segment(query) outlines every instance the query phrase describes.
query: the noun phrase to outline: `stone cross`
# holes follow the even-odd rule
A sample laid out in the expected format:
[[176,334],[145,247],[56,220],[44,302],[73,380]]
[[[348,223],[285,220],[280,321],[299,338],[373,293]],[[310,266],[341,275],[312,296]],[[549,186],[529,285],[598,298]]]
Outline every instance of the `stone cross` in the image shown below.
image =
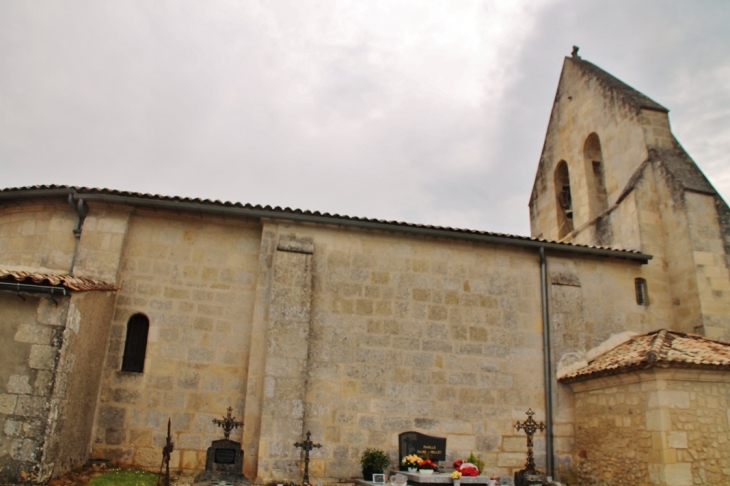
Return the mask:
[[230,433],[233,429],[243,426],[243,421],[235,421],[232,415],[232,407],[229,406],[227,410],[227,416],[222,419],[213,419],[213,423],[220,427],[222,427],[224,431],[224,438],[228,441]]
[[525,465],[525,470],[531,472],[536,470],[533,451],[533,437],[536,432],[545,430],[546,426],[543,422],[535,422],[532,417],[535,413],[529,408],[525,415],[528,415],[528,419],[521,423],[518,421],[515,425],[516,430],[524,430],[527,436],[527,446],[528,450],[527,457],[527,461]]
[[310,451],[314,448],[320,448],[323,446],[320,444],[314,444],[311,440],[311,432],[307,430],[306,436],[306,440],[300,442],[296,442],[294,446],[303,450],[305,455],[304,462],[304,471],[303,484],[309,484],[309,465],[310,459],[309,455]]

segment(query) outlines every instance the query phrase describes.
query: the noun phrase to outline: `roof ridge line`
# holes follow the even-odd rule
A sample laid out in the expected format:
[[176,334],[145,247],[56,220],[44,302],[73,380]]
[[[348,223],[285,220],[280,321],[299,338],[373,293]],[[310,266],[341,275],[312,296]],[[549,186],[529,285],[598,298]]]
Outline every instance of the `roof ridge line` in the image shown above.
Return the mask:
[[646,357],[647,364],[651,365],[655,362],[660,359],[667,334],[667,329],[660,329],[656,335],[653,339]]

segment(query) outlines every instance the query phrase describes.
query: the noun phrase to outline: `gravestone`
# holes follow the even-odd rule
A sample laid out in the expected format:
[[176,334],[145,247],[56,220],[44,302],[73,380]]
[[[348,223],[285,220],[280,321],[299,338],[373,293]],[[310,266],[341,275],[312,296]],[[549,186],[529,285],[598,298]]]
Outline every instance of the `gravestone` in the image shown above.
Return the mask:
[[399,434],[399,464],[406,455],[415,454],[424,459],[430,459],[436,463],[446,460],[446,438],[431,436],[412,431]]
[[212,441],[211,446],[207,449],[205,470],[195,478],[195,483],[219,484],[224,483],[249,486],[251,482],[243,473],[243,451],[240,443],[229,439],[230,430],[243,426],[241,421],[235,421],[231,415],[232,408],[228,407],[228,415],[222,419],[214,419],[213,423],[223,428],[225,438]]
[[213,440],[211,445],[207,450],[205,471],[199,474],[195,479],[195,483],[205,482],[216,483],[223,482],[237,484],[251,484],[242,472],[243,466],[243,453],[240,443],[227,439]]

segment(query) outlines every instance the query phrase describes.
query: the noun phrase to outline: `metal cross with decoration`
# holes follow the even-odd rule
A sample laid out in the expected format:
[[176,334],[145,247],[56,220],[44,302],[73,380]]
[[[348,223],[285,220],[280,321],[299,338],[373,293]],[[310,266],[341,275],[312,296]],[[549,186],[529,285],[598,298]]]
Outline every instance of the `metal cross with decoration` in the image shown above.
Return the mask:
[[533,437],[536,432],[545,430],[546,426],[544,422],[536,422],[533,418],[534,412],[530,409],[525,413],[528,415],[528,419],[521,423],[518,421],[515,425],[515,427],[518,431],[523,429],[527,436],[527,446],[528,450],[527,457],[527,461],[525,465],[526,471],[535,471],[536,469],[533,450]]
[[310,459],[309,455],[311,450],[314,448],[320,448],[323,446],[320,444],[316,444],[311,441],[311,432],[307,430],[306,436],[306,440],[294,444],[295,447],[300,448],[304,451],[305,458],[304,459],[304,471],[303,484],[309,484],[309,465]]
[[232,407],[229,406],[227,410],[227,416],[222,419],[213,419],[213,423],[220,427],[224,429],[224,437],[228,441],[230,433],[233,429],[241,427],[244,423],[241,421],[235,421],[232,415]]
[[[167,431],[166,442],[163,448],[163,458],[161,466],[161,470],[163,465],[165,466],[165,473],[163,483],[164,486],[170,486],[170,475],[169,464],[171,459],[171,455],[174,449],[174,443],[172,442],[171,429],[171,420],[172,419],[168,418]],[[164,477],[158,477],[157,485],[159,486],[160,481]]]

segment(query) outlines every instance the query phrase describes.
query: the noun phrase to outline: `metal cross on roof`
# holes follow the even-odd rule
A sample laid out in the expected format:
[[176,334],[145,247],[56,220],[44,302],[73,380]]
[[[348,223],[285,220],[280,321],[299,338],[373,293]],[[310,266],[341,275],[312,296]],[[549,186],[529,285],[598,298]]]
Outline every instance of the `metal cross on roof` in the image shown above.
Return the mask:
[[242,426],[244,422],[240,421],[235,421],[232,415],[232,407],[229,406],[227,410],[227,416],[222,419],[213,419],[213,423],[220,427],[222,427],[224,431],[224,438],[229,439],[230,432],[234,429]]
[[525,465],[525,470],[529,472],[536,471],[536,468],[534,460],[533,445],[533,437],[536,432],[545,430],[546,426],[543,422],[535,422],[532,417],[535,413],[530,409],[525,413],[528,415],[528,419],[520,424],[519,420],[515,425],[516,430],[524,430],[527,436],[527,446],[528,450],[527,457],[527,461]]
[[294,446],[303,450],[305,455],[304,462],[304,471],[303,484],[309,484],[309,465],[310,459],[309,455],[310,451],[314,448],[320,448],[323,446],[320,444],[316,444],[311,441],[311,432],[307,430],[306,436],[306,440],[300,442],[296,442]]

